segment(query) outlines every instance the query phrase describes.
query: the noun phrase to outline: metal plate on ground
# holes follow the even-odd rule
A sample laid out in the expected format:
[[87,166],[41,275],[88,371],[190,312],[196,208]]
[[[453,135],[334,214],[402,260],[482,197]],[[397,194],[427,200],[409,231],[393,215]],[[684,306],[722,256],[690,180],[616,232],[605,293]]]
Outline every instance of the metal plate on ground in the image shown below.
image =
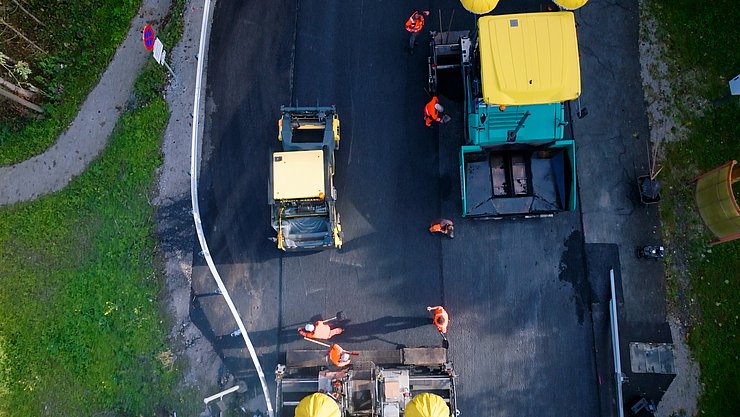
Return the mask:
[[408,365],[441,365],[447,362],[447,349],[441,348],[403,348],[403,364]]
[[630,354],[631,372],[636,373],[675,374],[675,363],[673,351],[673,344],[665,343],[629,342]]

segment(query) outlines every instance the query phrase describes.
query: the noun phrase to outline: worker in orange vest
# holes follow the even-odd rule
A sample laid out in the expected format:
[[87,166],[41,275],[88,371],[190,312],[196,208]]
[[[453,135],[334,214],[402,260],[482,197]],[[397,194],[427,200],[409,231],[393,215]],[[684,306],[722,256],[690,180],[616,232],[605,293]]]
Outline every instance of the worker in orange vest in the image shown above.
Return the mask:
[[431,233],[441,233],[445,235],[450,238],[454,238],[454,225],[451,220],[442,218],[436,221],[428,228]]
[[337,367],[342,368],[350,364],[350,355],[354,353],[352,352],[345,351],[342,347],[337,344],[332,344],[328,353],[327,356],[332,363]]
[[334,319],[329,320],[317,321],[312,324],[308,322],[303,328],[299,328],[298,331],[303,337],[307,337],[313,339],[328,340],[334,336],[343,333],[343,328],[332,328],[326,323]]
[[431,100],[425,105],[424,110],[424,119],[427,127],[431,127],[433,121],[440,122],[441,124],[442,120],[441,113],[444,112],[444,107],[440,104],[437,96],[433,96]]
[[410,32],[409,49],[409,53],[413,54],[416,43],[416,37],[418,33],[422,30],[424,23],[424,17],[430,15],[429,11],[424,11],[420,13],[419,11],[414,11],[410,16],[406,22],[405,25],[407,31]]
[[428,306],[426,311],[434,312],[433,322],[435,326],[442,336],[446,339],[447,328],[449,323],[449,318],[448,314],[445,309],[441,306],[433,306],[435,307]]

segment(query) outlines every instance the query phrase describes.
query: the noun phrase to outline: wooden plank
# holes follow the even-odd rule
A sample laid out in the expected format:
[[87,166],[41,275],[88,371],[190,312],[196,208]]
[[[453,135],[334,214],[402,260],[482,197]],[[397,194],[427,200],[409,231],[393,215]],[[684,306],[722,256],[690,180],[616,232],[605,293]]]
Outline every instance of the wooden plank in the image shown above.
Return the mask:
[[403,365],[444,365],[447,361],[447,349],[439,347],[437,348],[406,348],[402,349],[403,357]]

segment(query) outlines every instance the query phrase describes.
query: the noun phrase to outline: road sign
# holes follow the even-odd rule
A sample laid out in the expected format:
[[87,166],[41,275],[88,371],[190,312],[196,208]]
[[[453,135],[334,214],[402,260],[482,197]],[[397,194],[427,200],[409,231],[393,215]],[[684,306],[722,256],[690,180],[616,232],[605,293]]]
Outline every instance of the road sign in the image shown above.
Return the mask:
[[160,38],[155,38],[153,50],[153,56],[157,63],[162,64],[164,60],[166,53],[164,50],[163,43],[158,39]]
[[167,63],[166,60],[166,52],[162,43],[159,38],[155,38],[153,48],[153,56],[156,62],[161,65],[165,66],[170,73],[171,73],[177,83],[177,76]]
[[149,51],[150,51],[154,48],[155,42],[155,36],[153,28],[149,25],[146,25],[143,31],[143,40],[145,48]]

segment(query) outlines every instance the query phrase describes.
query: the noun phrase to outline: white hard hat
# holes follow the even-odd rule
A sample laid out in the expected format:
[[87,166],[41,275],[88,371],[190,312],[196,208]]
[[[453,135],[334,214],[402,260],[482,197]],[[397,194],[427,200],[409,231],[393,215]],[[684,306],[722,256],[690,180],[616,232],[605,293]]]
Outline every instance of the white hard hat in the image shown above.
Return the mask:
[[441,104],[437,103],[436,102],[435,107],[436,110],[441,112],[444,111],[444,108]]
[[309,332],[313,332],[315,330],[315,326],[313,324],[309,323],[304,326],[305,331]]
[[340,357],[340,361],[345,362],[349,360],[350,358],[350,354],[345,352],[343,353],[342,353]]

